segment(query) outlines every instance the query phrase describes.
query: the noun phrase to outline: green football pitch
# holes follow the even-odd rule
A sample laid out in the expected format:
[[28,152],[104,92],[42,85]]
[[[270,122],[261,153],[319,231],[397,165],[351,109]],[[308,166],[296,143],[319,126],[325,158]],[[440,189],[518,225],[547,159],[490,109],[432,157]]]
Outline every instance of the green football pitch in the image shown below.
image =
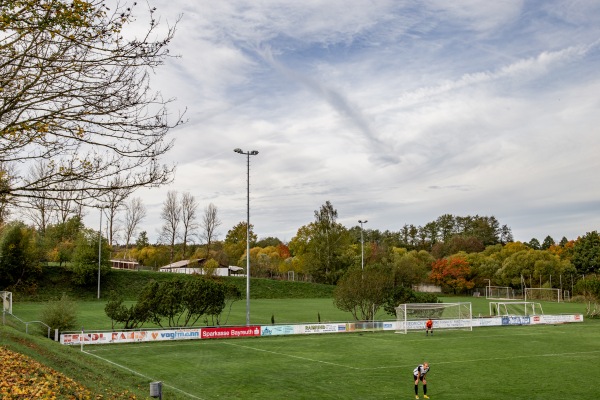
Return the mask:
[[[83,349],[92,357],[97,357],[147,378],[149,382],[162,381],[164,399],[414,399],[413,368],[427,360],[431,368],[427,378],[430,399],[545,399],[600,399],[600,321],[588,320],[572,324],[476,328],[472,331],[436,331],[434,336],[426,337],[424,333],[397,334],[392,332],[324,334],[251,338],[180,341],[145,344],[87,346]],[[418,392],[423,399],[421,384]]]

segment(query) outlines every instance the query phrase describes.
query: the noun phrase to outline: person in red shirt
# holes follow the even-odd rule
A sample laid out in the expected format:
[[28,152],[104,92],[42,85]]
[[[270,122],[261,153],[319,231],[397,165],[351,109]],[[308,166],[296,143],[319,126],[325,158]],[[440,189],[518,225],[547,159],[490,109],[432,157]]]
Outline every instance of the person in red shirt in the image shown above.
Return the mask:
[[430,331],[432,336],[433,334],[433,321],[430,319],[428,319],[425,324],[426,330],[426,336],[430,335],[429,334]]

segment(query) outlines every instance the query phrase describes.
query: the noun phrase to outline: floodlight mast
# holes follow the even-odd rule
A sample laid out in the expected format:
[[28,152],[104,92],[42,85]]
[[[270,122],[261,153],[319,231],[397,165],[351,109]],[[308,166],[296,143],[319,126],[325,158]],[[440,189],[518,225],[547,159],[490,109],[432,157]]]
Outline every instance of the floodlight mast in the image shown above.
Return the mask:
[[365,224],[369,221],[366,220],[362,221],[363,220],[358,220],[358,221],[361,225],[361,269],[364,270],[364,250],[363,231],[363,224]]
[[250,242],[249,238],[250,228],[250,207],[249,203],[250,173],[249,175],[250,167],[250,155],[256,155],[260,152],[254,150],[246,152],[239,148],[235,148],[234,152],[247,156],[247,228],[246,237],[247,241],[246,258],[246,326],[250,326]]

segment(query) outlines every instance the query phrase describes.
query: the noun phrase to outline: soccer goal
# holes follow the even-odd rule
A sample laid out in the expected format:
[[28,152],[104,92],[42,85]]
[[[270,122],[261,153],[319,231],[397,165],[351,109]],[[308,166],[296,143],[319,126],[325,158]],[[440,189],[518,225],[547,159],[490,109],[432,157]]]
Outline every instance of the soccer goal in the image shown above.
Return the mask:
[[490,315],[501,316],[522,316],[539,315],[543,315],[543,311],[542,307],[540,303],[532,302],[490,302],[489,305]]
[[3,308],[3,312],[7,312],[12,315],[12,292],[4,291],[0,291],[0,296],[2,300]]
[[525,288],[525,301],[530,301],[535,300],[542,301],[559,302],[564,301],[561,291],[561,289],[549,288]]
[[472,304],[469,302],[461,302],[459,303],[410,303],[402,304],[396,307],[397,321],[397,333],[402,333],[406,334],[410,330],[425,330],[425,322],[429,319],[433,319],[433,326],[434,330],[441,329],[461,329],[472,330]]
[[516,298],[514,289],[509,287],[493,286],[486,286],[486,299],[510,300]]

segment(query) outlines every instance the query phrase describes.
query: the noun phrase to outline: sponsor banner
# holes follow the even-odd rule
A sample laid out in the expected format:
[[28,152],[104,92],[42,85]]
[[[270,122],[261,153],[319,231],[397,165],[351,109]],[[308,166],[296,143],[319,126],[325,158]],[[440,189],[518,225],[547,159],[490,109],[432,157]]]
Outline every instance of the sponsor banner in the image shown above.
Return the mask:
[[395,321],[384,321],[383,324],[383,330],[397,330],[397,322]]
[[[404,321],[376,321],[374,322],[322,323],[298,325],[263,326],[213,328],[191,328],[133,331],[68,333],[60,335],[60,343],[67,345],[147,342],[161,341],[228,338],[301,334],[351,332],[370,330],[399,330],[404,329]],[[512,325],[553,324],[583,322],[584,317],[581,313],[571,315],[552,315],[512,316],[477,318],[472,319],[473,327]],[[469,327],[470,320],[434,320],[434,329]],[[408,330],[419,330],[424,329],[424,320],[406,321]]]
[[179,340],[200,339],[201,333],[201,329],[198,328],[194,329],[186,329],[170,330],[166,330],[147,332],[139,332],[142,333],[147,333],[150,337],[149,341]]
[[[434,320],[433,328],[437,329],[462,328],[471,326],[471,321],[467,320],[455,319],[449,319],[447,320]],[[425,330],[425,320],[416,320],[414,321],[406,321],[406,330]],[[397,329],[404,329],[405,323],[404,321],[398,321],[397,325]]]
[[201,332],[201,338],[205,339],[228,338],[245,337],[261,336],[261,326],[249,326],[247,327],[239,327],[217,328],[203,328]]
[[60,339],[61,344],[75,345],[76,344],[96,344],[119,343],[149,342],[156,341],[177,340],[196,339],[200,339],[201,328],[194,328],[192,329],[177,329],[165,330],[143,331],[123,331],[96,333],[61,334]]
[[355,330],[360,331],[377,331],[384,330],[384,322],[382,321],[359,321],[361,322],[356,322],[354,323],[355,327]]
[[502,316],[502,325],[529,325],[531,321],[530,322],[531,317],[529,316]]
[[493,317],[491,318],[479,318],[473,319],[473,327],[498,326],[502,326],[502,318],[500,317]]
[[81,344],[82,342],[86,344],[105,344],[110,342],[111,333],[79,333],[75,334],[60,334],[60,343],[70,345]]
[[532,324],[557,324],[566,323],[583,322],[584,318],[582,314],[577,314],[573,315],[537,315],[532,317]]
[[321,333],[332,333],[340,331],[348,331],[347,324],[309,324],[307,325],[296,325],[296,333],[302,334]]
[[262,326],[261,329],[261,335],[264,336],[287,335],[292,335],[295,333],[294,326],[292,325],[285,325],[281,326]]

